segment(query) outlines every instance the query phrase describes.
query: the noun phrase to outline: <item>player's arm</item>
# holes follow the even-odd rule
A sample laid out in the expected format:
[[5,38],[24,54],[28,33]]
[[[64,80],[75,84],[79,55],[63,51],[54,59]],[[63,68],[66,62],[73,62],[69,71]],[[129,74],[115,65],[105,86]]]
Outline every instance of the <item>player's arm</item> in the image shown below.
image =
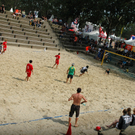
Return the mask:
[[82,97],[84,101],[81,102],[82,105],[84,103],[88,101],[86,99],[83,95]]
[[69,69],[68,67],[67,73],[68,75]]
[[75,74],[75,69],[74,71],[74,76]]
[[73,94],[68,100],[68,101],[73,100]]

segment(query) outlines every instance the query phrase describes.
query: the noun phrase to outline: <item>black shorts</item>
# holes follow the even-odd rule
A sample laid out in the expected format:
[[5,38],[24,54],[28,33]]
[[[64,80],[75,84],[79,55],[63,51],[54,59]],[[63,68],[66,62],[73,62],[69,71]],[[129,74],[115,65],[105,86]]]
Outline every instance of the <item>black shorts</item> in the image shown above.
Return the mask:
[[75,110],[76,113],[76,118],[79,117],[80,107],[80,105],[76,105],[72,104],[69,114],[69,117],[72,117],[74,113]]
[[109,75],[109,71],[106,70],[106,74],[107,72]]
[[71,78],[72,80],[73,76],[74,75],[70,75],[68,74],[67,78]]

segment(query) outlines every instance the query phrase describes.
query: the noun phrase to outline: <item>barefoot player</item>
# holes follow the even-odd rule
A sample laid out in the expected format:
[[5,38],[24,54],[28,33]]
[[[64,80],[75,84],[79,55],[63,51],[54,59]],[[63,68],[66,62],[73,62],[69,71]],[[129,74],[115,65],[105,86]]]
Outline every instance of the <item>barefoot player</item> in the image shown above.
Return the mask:
[[[70,126],[72,115],[73,117],[74,112],[76,112],[75,126],[75,127],[79,126],[77,124],[77,122],[79,118],[80,108],[80,104],[83,104],[84,102],[88,102],[87,101],[83,95],[79,93],[81,92],[81,88],[78,88],[77,91],[77,93],[72,95],[68,100],[68,101],[73,100],[73,103],[70,110],[69,115],[69,124]],[[81,99],[85,100],[81,102]]]
[[3,43],[3,49],[2,54],[5,53],[5,52],[7,48],[7,38]]
[[56,59],[55,63],[52,68],[54,68],[55,64],[56,66],[56,70],[58,68],[60,56],[60,53],[57,54],[59,55],[55,55]]
[[33,72],[32,60],[30,60],[26,67],[26,71],[27,75],[25,79],[27,82],[29,79],[30,76],[31,78],[31,72]]
[[66,82],[67,84],[69,77],[70,79],[70,84],[71,84],[73,77],[74,74],[75,76],[75,70],[74,63],[72,63],[72,66],[68,68],[67,73],[68,74]]
[[89,66],[84,67],[80,68],[80,73],[79,77],[82,76],[86,71],[88,74],[88,70]]

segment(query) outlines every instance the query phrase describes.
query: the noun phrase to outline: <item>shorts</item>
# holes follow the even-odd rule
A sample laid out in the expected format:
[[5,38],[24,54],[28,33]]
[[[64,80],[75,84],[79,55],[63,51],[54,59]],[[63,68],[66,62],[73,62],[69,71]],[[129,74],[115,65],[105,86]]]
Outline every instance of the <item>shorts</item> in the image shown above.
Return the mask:
[[72,117],[74,113],[75,110],[76,113],[76,118],[79,117],[80,107],[80,105],[76,105],[72,104],[69,114],[69,117]]
[[59,60],[56,60],[55,62],[58,66],[59,64]]
[[7,48],[3,48],[4,53],[5,52]]
[[73,76],[74,75],[70,75],[68,74],[67,78],[71,78],[72,80]]
[[81,74],[85,73],[85,71],[80,71],[80,75]]
[[106,70],[106,73],[109,74],[109,71]]
[[31,77],[31,72],[27,72],[27,77]]

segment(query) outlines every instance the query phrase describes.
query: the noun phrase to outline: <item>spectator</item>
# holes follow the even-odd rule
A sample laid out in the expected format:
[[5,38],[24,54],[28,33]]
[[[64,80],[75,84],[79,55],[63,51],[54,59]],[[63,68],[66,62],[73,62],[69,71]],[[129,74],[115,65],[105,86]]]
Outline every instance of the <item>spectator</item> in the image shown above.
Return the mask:
[[129,126],[132,121],[131,110],[129,107],[126,111],[126,109],[123,110],[123,115],[122,117],[121,115],[119,120],[115,120],[112,124],[106,126],[109,128],[112,127],[114,128],[115,127],[119,129],[125,129]]
[[76,46],[76,44],[78,40],[78,39],[77,35],[75,35],[73,44]]
[[134,107],[132,117],[132,121],[130,125],[135,125],[135,109]]
[[46,21],[45,20],[47,21],[47,17],[43,16],[42,15],[42,20]]
[[25,15],[25,10],[23,10],[22,12],[22,16],[24,19]]
[[0,43],[0,55],[2,52],[2,43]]
[[2,6],[0,8],[0,12],[3,13],[5,12],[5,8],[3,3]]
[[[59,25],[62,25],[62,19],[59,19]],[[66,25],[65,24],[65,26],[66,26]]]

